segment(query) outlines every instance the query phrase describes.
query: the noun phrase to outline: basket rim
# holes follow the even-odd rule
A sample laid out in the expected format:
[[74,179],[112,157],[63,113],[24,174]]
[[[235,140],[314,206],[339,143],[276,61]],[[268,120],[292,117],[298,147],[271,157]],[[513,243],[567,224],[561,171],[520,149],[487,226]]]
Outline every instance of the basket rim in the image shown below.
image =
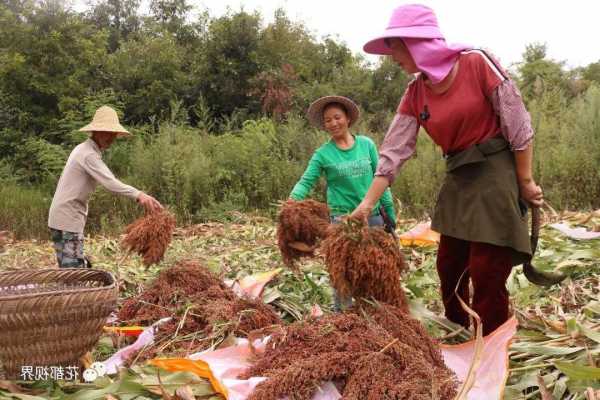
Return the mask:
[[89,288],[77,290],[76,289],[70,290],[52,291],[48,291],[33,293],[24,294],[20,295],[19,294],[15,295],[5,296],[0,295],[0,303],[6,302],[19,299],[25,299],[39,297],[43,297],[56,296],[70,294],[90,294],[99,291],[111,291],[115,289],[115,285],[98,288]]
[[[68,294],[91,294],[95,292],[106,291],[111,291],[117,289],[117,281],[111,272],[97,269],[87,269],[86,267],[85,272],[96,272],[104,274],[113,282],[107,285],[99,287],[87,287],[68,289],[63,289],[55,291],[50,290],[31,293],[20,294],[2,295],[2,291],[0,291],[0,302],[5,302],[17,299],[23,299],[39,297],[58,296]],[[27,271],[18,271],[0,272],[0,278],[4,275],[11,275],[19,272],[24,273],[38,272],[42,273],[55,272],[65,272],[58,269],[41,269],[34,271],[29,270]],[[23,283],[25,286],[27,283]]]

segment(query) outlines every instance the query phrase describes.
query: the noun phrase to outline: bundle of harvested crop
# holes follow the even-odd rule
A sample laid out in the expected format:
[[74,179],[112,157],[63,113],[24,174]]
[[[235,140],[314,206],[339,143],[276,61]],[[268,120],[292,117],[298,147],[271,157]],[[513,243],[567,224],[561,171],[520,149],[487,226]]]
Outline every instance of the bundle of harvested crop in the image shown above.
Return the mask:
[[342,297],[352,296],[356,299],[373,299],[400,307],[407,311],[407,301],[401,285],[401,273],[406,267],[403,256],[395,239],[381,228],[371,228],[357,220],[349,219],[332,227],[327,237],[322,243],[321,248],[330,276],[331,284]]
[[[457,381],[454,373],[446,367],[437,344],[428,336],[423,328],[397,307],[379,304],[379,309],[363,309],[294,323],[273,333],[264,353],[257,355],[253,365],[240,377],[263,376],[269,378],[257,386],[248,400],[274,400],[289,396],[295,399],[310,399],[323,381],[334,380],[340,389],[344,399],[394,399],[413,400],[430,399],[451,400],[456,394]],[[384,327],[361,315],[374,311],[379,315],[392,314],[399,325],[395,329],[401,335],[395,336]]]
[[[171,320],[159,326],[155,342],[162,343],[160,354],[175,354],[183,352],[204,350],[221,341],[231,334],[244,338],[252,331],[281,323],[279,316],[272,308],[261,301],[239,297],[217,276],[194,260],[184,260],[169,268],[162,271],[146,290],[136,297],[126,300],[118,315],[119,319],[130,324],[148,325],[164,317],[171,317]],[[168,346],[164,345],[164,340],[168,339]]]
[[160,262],[163,258],[166,250],[172,239],[172,234],[176,224],[175,216],[166,210],[150,213],[136,220],[125,228],[125,236],[122,242],[123,247],[129,251],[136,252],[143,257],[143,262],[146,266]]
[[326,237],[328,228],[330,224],[329,210],[326,204],[311,200],[298,201],[288,200],[282,206],[280,210],[277,232],[278,245],[285,263],[290,267],[294,268],[294,261],[299,258],[313,255],[315,249],[317,248],[319,240]]

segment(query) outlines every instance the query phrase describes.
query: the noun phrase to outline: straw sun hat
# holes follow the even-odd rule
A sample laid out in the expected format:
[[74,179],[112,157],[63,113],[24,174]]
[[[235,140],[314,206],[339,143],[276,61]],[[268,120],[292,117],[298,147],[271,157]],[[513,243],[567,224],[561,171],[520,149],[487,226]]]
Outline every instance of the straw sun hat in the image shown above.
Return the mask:
[[350,119],[349,126],[351,126],[359,119],[360,111],[357,105],[351,99],[341,96],[328,96],[322,97],[314,101],[309,107],[307,113],[307,117],[312,125],[322,128],[323,126],[323,111],[328,104],[335,103],[339,103],[343,105],[346,110],[348,118]]
[[98,108],[91,123],[78,130],[80,131],[87,132],[112,132],[117,133],[119,137],[131,135],[119,122],[118,116],[115,110],[108,106],[103,106]]

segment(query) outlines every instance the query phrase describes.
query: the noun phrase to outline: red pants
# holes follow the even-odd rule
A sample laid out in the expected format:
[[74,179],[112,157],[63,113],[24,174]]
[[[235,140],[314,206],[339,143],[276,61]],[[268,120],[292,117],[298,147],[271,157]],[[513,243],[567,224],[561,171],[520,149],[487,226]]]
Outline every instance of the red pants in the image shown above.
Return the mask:
[[[456,292],[481,317],[483,334],[487,335],[504,323],[508,318],[509,296],[505,285],[512,268],[511,249],[484,243],[466,241],[443,235],[442,234],[437,257],[437,268],[441,283],[442,298],[445,308],[445,314],[448,319],[465,327],[469,327],[469,316],[462,308],[455,294],[455,289],[462,274],[465,273]],[[474,292],[470,303],[469,282],[469,276],[472,281]]]

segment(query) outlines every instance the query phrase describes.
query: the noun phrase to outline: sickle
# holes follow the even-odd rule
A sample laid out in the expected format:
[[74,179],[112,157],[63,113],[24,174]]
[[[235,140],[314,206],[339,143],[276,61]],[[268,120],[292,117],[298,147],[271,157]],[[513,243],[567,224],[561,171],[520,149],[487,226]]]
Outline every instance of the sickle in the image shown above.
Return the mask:
[[523,264],[523,270],[526,277],[529,281],[537,285],[548,287],[559,283],[565,279],[567,275],[543,271],[537,270],[531,263],[536,251],[538,242],[540,226],[540,212],[538,207],[532,207],[531,210],[532,218],[531,235],[530,239],[532,254],[531,259]]

